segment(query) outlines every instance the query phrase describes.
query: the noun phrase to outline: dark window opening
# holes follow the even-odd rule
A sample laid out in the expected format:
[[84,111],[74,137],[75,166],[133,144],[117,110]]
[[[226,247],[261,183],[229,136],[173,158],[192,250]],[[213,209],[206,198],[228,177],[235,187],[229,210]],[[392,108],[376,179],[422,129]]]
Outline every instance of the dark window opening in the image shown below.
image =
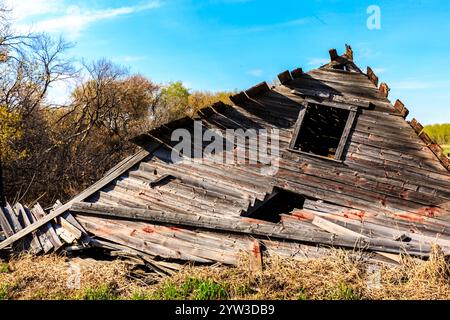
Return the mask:
[[289,214],[295,209],[302,209],[305,199],[303,196],[287,191],[279,189],[281,190],[275,190],[271,197],[267,200],[263,202],[258,202],[252,208],[251,206],[245,215],[250,218],[267,221],[275,223],[281,221],[281,214]]
[[346,64],[336,64],[331,67],[334,69],[347,71],[351,71],[349,70],[348,69],[348,68]]
[[341,159],[343,149],[345,144],[356,113],[352,108],[341,108],[312,104],[308,104],[300,113],[296,125],[293,139],[289,148],[292,150],[337,160]]

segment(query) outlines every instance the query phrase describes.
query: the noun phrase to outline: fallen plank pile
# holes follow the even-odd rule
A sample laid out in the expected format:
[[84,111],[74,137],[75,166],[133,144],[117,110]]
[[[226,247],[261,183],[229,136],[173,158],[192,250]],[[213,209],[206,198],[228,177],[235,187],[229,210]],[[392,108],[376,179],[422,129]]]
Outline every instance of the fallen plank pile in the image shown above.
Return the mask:
[[[57,251],[65,245],[78,244],[85,247],[89,244],[90,238],[81,226],[70,213],[65,213],[53,221],[48,222],[30,234],[15,242],[10,248],[15,252],[26,251],[35,254],[45,253]],[[0,236],[6,239],[10,237],[39,220],[45,217],[47,214],[41,206],[37,204],[31,209],[19,203],[15,204],[13,208],[8,202],[5,207],[0,207],[0,224],[1,230]]]
[[[65,251],[66,253],[91,248],[99,248],[104,250],[108,254],[113,257],[119,257],[129,263],[135,265],[145,265],[160,275],[169,274],[180,268],[179,264],[161,261],[156,261],[154,256],[138,251],[126,246],[103,239],[92,238],[83,227],[71,213],[66,212],[38,227],[32,232],[12,243],[12,245],[3,249],[11,253],[19,253],[26,252],[34,255]],[[17,202],[13,207],[8,202],[5,207],[0,207],[0,241],[5,240],[27,227],[31,227],[36,226],[38,221],[46,218],[48,213],[38,204],[34,205],[31,209]],[[58,201],[52,209],[57,209],[62,204]]]

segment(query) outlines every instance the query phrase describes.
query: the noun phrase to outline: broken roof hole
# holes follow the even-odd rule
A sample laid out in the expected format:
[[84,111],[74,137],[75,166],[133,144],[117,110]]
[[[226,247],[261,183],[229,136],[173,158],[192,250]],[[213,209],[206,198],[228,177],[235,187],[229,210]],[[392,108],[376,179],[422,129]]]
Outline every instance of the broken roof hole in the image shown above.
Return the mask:
[[279,222],[281,219],[281,214],[290,214],[294,210],[303,208],[303,206],[305,199],[304,197],[298,194],[284,190],[280,189],[275,189],[270,195],[269,194],[263,202],[258,200],[255,204],[248,209],[245,215],[250,218],[272,222]]

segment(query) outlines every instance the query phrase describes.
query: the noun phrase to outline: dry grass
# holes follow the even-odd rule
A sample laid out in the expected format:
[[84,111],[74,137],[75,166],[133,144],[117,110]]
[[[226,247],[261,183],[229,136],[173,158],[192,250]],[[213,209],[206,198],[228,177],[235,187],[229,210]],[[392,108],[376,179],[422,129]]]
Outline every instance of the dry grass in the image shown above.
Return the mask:
[[25,256],[12,260],[0,275],[0,298],[19,299],[218,299],[391,299],[450,299],[450,262],[436,249],[429,261],[421,261],[405,257],[401,265],[396,267],[388,266],[370,265],[358,259],[351,258],[345,252],[336,250],[330,257],[314,260],[297,261],[277,258],[267,259],[263,271],[256,272],[249,269],[249,265],[244,256],[239,267],[233,268],[221,266],[211,267],[186,266],[179,273],[161,280],[152,285],[130,278],[130,268],[122,261],[90,263],[82,267],[80,289],[68,289],[67,284],[69,266],[66,258],[54,255],[38,257]]
[[[93,260],[88,263],[79,264],[77,262],[55,254],[36,257],[29,255],[24,255],[14,258],[8,262],[8,267],[9,271],[0,273],[0,298],[17,299],[113,299],[129,292],[134,284],[128,280],[129,269],[127,265],[121,261],[103,262],[97,262]],[[79,288],[77,289],[75,273],[78,264],[80,268]]]

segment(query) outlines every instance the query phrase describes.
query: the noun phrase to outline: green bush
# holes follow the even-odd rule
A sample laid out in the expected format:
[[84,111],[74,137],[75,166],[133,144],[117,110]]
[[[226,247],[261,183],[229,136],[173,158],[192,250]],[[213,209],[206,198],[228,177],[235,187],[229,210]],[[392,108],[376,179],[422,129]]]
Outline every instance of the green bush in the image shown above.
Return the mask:
[[444,145],[450,144],[450,124],[434,124],[432,125],[428,125],[424,127],[424,131],[434,140],[439,144]]

